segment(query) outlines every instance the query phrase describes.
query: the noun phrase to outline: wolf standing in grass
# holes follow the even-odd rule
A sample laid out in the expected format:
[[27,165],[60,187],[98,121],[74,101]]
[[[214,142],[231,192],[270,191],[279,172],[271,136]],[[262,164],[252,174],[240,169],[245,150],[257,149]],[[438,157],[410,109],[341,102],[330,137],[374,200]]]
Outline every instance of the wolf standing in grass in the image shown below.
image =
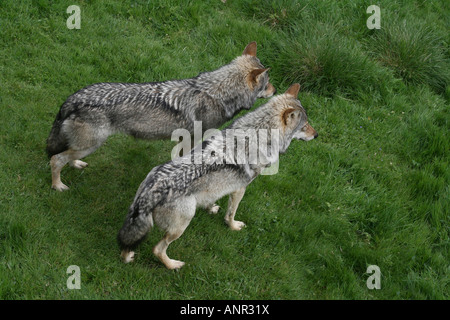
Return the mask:
[[[169,244],[181,236],[194,216],[197,207],[209,208],[213,212],[217,212],[218,206],[213,203],[229,193],[229,202],[225,220],[232,230],[240,230],[245,224],[234,219],[235,213],[248,185],[261,173],[264,168],[277,161],[280,153],[284,153],[293,138],[309,141],[317,137],[317,133],[308,123],[306,113],[297,97],[300,86],[295,83],[283,94],[274,97],[266,104],[238,119],[230,126],[218,134],[211,137],[182,157],[153,168],[146,178],[141,184],[118,236],[119,245],[122,251],[121,256],[127,263],[135,259],[133,251],[155,224],[166,232],[164,238],[154,247],[153,252],[168,269],[182,268],[184,262],[170,259],[166,253]],[[239,161],[239,152],[244,151],[244,158],[249,159],[248,151],[251,147],[249,142],[244,144],[244,150],[236,150],[235,145],[225,144],[224,136],[238,132],[251,132],[252,130],[258,133],[257,147],[272,152],[259,152],[265,159],[260,158],[254,163],[247,161]],[[259,132],[267,132],[271,137],[262,143]],[[200,149],[202,160],[198,165],[194,158]],[[271,144],[276,144],[277,148],[273,149]],[[232,136],[233,142],[236,136]]]
[[137,138],[150,139],[170,138],[175,129],[183,128],[193,132],[194,121],[202,121],[202,129],[217,128],[242,109],[250,109],[258,97],[267,98],[275,94],[275,89],[269,82],[267,71],[256,56],[257,42],[252,42],[247,45],[242,55],[234,59],[231,63],[211,72],[204,72],[193,78],[153,83],[100,83],[91,85],[73,94],[65,101],[57,115],[47,141],[47,151],[50,161],[52,176],[52,187],[60,192],[69,188],[61,182],[60,172],[67,163],[80,170],[88,164],[79,160],[94,152],[113,133],[125,133]]

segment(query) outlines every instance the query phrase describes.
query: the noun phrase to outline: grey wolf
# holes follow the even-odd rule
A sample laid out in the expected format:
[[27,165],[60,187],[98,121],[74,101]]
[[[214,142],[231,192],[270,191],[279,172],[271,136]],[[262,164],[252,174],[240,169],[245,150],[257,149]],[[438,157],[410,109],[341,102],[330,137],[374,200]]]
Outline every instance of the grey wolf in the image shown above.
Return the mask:
[[[219,208],[214,202],[226,195],[230,195],[224,222],[233,230],[241,230],[246,224],[234,219],[236,211],[248,185],[270,164],[266,161],[258,161],[254,164],[248,163],[239,164],[236,152],[227,152],[227,146],[223,137],[231,132],[251,130],[270,132],[279,132],[277,141],[278,147],[277,152],[269,154],[270,162],[278,161],[279,155],[285,153],[293,138],[308,141],[318,137],[317,133],[308,122],[306,113],[297,97],[300,88],[299,84],[294,84],[283,94],[275,96],[262,106],[237,119],[227,128],[221,131],[222,137],[215,135],[205,140],[188,154],[153,168],[140,186],[130,207],[126,218],[117,238],[120,246],[122,258],[128,263],[134,259],[134,250],[155,224],[165,232],[164,238],[154,247],[153,252],[168,269],[182,268],[184,262],[170,259],[166,252],[169,244],[181,236],[195,214],[197,207],[202,207],[216,213]],[[201,147],[203,161],[199,164],[192,159]],[[266,139],[270,145],[273,139]]]
[[76,168],[81,169],[87,166],[87,163],[79,160],[95,151],[113,133],[123,133],[144,139],[154,139],[169,138],[175,129],[182,128],[192,131],[194,121],[201,121],[204,129],[219,127],[243,109],[250,109],[258,98],[268,98],[277,91],[269,81],[267,70],[256,56],[257,46],[256,42],[250,42],[242,53],[230,63],[214,71],[202,73],[191,79],[143,83],[99,83],[88,86],[71,95],[62,105],[56,117],[47,141],[47,151],[50,161],[52,176],[52,187],[60,192],[69,188],[61,181],[60,172],[67,163]]

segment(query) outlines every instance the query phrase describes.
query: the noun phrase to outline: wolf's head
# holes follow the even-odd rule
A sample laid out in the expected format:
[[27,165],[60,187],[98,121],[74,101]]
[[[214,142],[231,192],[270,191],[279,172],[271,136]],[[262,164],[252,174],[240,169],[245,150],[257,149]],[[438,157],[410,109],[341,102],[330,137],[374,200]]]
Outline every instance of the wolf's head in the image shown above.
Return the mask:
[[[278,155],[285,152],[293,139],[308,141],[317,138],[318,134],[308,122],[306,113],[300,102],[297,98],[300,87],[300,84],[293,84],[285,93],[277,95],[270,99],[267,103],[237,119],[226,129],[235,133],[240,130],[246,134],[242,134],[246,139],[252,134],[259,139],[255,146],[260,150],[272,150],[266,156],[266,160],[273,163],[278,159]],[[252,140],[249,138],[249,145]]]
[[209,96],[220,101],[223,106],[227,119],[232,118],[235,114],[243,109],[250,109],[258,98],[268,98],[274,95],[276,91],[274,87],[269,81],[268,68],[264,67],[256,56],[257,45],[256,42],[252,42],[247,45],[242,54],[237,57],[227,64],[214,71],[201,73],[195,78],[197,83],[194,90],[202,89],[202,91],[207,92]]
[[277,95],[272,98],[265,104],[253,111],[240,118],[236,119],[233,124],[228,128],[233,129],[278,129],[284,140],[289,141],[293,139],[308,141],[318,137],[318,133],[314,129],[308,122],[307,114],[297,97],[299,92],[300,86],[297,82],[289,87],[285,93]]
[[272,96],[276,93],[275,87],[269,82],[269,78],[268,71],[271,68],[266,68],[261,64],[260,60],[256,57],[257,47],[257,42],[250,42],[246,47],[240,57],[236,58],[234,62],[239,65],[246,80],[246,84],[252,92],[253,91],[257,98],[268,98]]
[[314,128],[309,124],[306,112],[297,97],[299,92],[300,86],[297,82],[289,87],[285,93],[273,98],[274,106],[279,114],[282,128],[285,131],[285,135],[290,136],[295,139],[309,141],[318,137],[318,134]]

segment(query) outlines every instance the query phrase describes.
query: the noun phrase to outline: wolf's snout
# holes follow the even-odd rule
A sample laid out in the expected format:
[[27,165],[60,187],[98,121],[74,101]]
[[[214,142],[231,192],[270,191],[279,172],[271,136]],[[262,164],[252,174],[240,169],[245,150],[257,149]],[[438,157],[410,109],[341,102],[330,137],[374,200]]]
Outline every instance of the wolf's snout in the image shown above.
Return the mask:
[[314,139],[316,139],[318,137],[318,133],[316,132],[314,135]]

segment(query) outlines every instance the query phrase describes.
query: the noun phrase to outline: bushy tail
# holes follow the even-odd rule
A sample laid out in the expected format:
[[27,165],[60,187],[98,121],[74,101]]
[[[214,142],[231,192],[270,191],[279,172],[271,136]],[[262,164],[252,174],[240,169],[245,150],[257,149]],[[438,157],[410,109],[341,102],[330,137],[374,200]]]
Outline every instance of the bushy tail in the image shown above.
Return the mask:
[[[124,224],[118,234],[117,238],[121,251],[133,251],[145,238],[147,234],[154,225],[153,217],[152,216],[153,210],[161,201],[167,197],[167,189],[161,192],[158,190],[151,190],[154,188],[145,188],[145,186],[142,191],[142,187],[130,208]],[[145,184],[146,180],[142,183]]]
[[149,214],[139,213],[139,205],[133,206],[133,204],[121,229],[118,234],[117,241],[118,239],[119,246],[122,251],[129,251],[133,250],[143,241],[150,230],[153,226],[153,218],[151,212]]
[[47,145],[46,150],[49,158],[56,154],[60,153],[68,149],[68,141],[66,137],[62,135],[61,130],[62,124],[64,120],[62,116],[61,109],[58,113],[54,122],[48,138],[47,139]]

